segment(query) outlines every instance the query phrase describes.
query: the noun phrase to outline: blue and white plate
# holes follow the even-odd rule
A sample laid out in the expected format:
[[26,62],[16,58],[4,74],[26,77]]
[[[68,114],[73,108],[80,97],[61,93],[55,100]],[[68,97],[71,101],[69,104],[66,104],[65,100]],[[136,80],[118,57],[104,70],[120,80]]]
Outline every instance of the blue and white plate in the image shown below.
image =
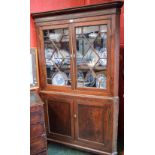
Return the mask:
[[[78,71],[77,80],[77,86],[79,87],[83,87],[84,85],[84,75],[82,71]],[[69,72],[68,79],[72,78],[70,76],[70,74]]]
[[45,48],[45,58],[49,60],[51,59],[53,53],[53,49],[49,48]]
[[63,72],[57,72],[52,78],[52,84],[55,85],[62,86],[67,85],[68,81],[67,75]]
[[78,71],[78,75],[77,76],[78,79],[77,82],[78,80],[77,85],[79,87],[83,87],[84,85],[84,75],[82,71]]
[[93,87],[93,86],[95,83],[95,78],[91,72],[89,72],[86,74],[85,81],[85,86],[88,87]]
[[97,88],[106,89],[106,76],[103,74],[98,74],[96,77],[96,86]]
[[88,65],[91,65],[91,67],[95,67],[93,66],[98,62],[99,58],[97,54],[91,49],[90,48],[84,57],[85,62],[86,61]]
[[60,52],[59,50],[59,52],[55,51],[54,50],[50,48],[46,48],[45,51],[46,65],[49,66],[53,65],[53,63],[57,64],[61,64],[62,60],[63,60],[63,56],[62,55]]
[[63,56],[59,53],[61,52],[54,52],[53,56],[52,57],[52,61],[56,64],[58,65],[61,64],[62,60],[63,62]]
[[107,64],[107,49],[106,48],[102,48],[99,52],[98,50],[97,52],[100,58],[99,63],[101,66],[106,66]]

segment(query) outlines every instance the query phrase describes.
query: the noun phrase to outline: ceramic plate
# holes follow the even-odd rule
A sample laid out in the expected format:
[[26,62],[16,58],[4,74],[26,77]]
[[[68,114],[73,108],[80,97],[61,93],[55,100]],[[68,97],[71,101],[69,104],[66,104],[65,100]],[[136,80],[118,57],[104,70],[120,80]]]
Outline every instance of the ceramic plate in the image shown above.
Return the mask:
[[49,38],[52,42],[53,41],[59,42],[62,36],[62,34],[58,33],[51,33],[49,34]]
[[68,79],[66,74],[63,72],[58,72],[53,76],[52,81],[53,86],[54,85],[63,86],[67,84],[68,83]]
[[89,49],[87,53],[84,57],[84,61],[86,61],[86,62],[89,66],[94,67],[97,62],[98,62],[99,58],[95,52],[91,49]]
[[[84,75],[82,71],[80,71],[79,70],[77,79],[78,83],[77,81],[77,86],[80,87],[84,86]],[[70,79],[70,74],[69,72],[68,79]]]
[[91,74],[93,73],[89,72],[86,74],[85,81],[85,86],[90,87],[92,87],[95,83],[95,77]]
[[96,38],[98,35],[99,34],[93,32],[89,34],[89,37],[92,38]]
[[106,76],[103,74],[98,74],[96,77],[96,86],[97,88],[106,89]]
[[54,53],[52,57],[52,61],[56,64],[61,64],[62,60],[63,62],[63,56],[59,53],[61,52],[54,52]]
[[77,79],[78,78],[77,86],[79,87],[83,87],[84,85],[84,75],[82,71],[80,71],[79,70],[78,75]]
[[49,48],[45,48],[45,58],[49,60],[51,59],[53,53],[53,49]]
[[106,48],[102,48],[99,52],[98,50],[97,52],[100,58],[99,63],[100,65],[105,66],[107,65],[107,52]]
[[107,64],[107,59],[100,59],[99,62],[101,66],[106,66]]

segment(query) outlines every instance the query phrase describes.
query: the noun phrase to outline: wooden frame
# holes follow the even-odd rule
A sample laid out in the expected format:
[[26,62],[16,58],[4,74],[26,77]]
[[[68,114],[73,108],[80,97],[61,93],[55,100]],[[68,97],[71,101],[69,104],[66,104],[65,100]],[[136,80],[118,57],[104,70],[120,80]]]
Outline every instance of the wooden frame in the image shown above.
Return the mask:
[[39,89],[39,76],[38,61],[38,56],[37,49],[35,48],[31,48],[30,51],[31,60],[29,60],[33,62],[31,62],[32,66],[30,66],[32,70],[32,75],[31,75],[33,79],[33,84],[30,83],[30,90],[34,90]]

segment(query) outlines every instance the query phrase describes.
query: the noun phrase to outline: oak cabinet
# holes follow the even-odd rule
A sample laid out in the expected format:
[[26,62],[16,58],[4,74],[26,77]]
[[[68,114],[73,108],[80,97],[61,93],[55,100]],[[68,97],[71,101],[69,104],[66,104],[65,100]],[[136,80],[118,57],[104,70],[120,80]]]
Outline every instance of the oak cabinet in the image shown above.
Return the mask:
[[113,1],[115,2],[104,3],[96,5],[86,6],[61,10],[31,14],[35,20],[38,43],[39,73],[40,94],[45,103],[46,130],[48,140],[57,142],[81,149],[100,154],[117,154],[117,130],[118,108],[118,90],[119,68],[119,32],[120,12],[123,2],[119,1]]

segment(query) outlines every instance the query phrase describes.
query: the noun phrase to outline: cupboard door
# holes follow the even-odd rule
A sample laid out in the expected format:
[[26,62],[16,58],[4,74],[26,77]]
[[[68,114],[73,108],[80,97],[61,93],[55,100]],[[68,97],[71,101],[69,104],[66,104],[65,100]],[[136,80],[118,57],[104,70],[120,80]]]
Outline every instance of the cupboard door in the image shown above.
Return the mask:
[[71,43],[70,38],[71,34],[70,33],[70,29],[68,24],[64,24],[66,25],[48,26],[43,26],[40,30],[41,38],[40,36],[41,42],[41,50],[39,56],[40,54],[40,71],[42,79],[41,83],[41,87],[46,89],[49,90],[53,89],[62,90],[71,90],[72,82],[72,62],[71,58],[72,54],[70,48],[71,50]]
[[68,99],[60,98],[51,97],[51,98],[46,100],[46,112],[47,122],[46,122],[48,130],[48,136],[54,138],[61,140],[65,140],[73,138],[73,119],[72,115],[73,111],[73,103],[72,99]]
[[110,84],[109,83],[110,74],[109,70],[110,64],[110,32],[111,32],[110,28],[110,24],[108,20],[104,20],[102,21],[94,21],[90,22],[78,23],[74,24],[74,32],[75,36],[74,40],[76,41],[74,49],[76,57],[75,63],[76,69],[76,89],[79,90],[95,91],[96,92],[107,92],[109,89]]
[[76,133],[77,133],[76,137],[77,141],[90,145],[93,147],[106,150],[110,149],[112,143],[112,139],[113,119],[113,105],[111,101],[105,100],[96,101],[92,99],[77,99],[77,102],[75,106],[77,118],[76,121]]

